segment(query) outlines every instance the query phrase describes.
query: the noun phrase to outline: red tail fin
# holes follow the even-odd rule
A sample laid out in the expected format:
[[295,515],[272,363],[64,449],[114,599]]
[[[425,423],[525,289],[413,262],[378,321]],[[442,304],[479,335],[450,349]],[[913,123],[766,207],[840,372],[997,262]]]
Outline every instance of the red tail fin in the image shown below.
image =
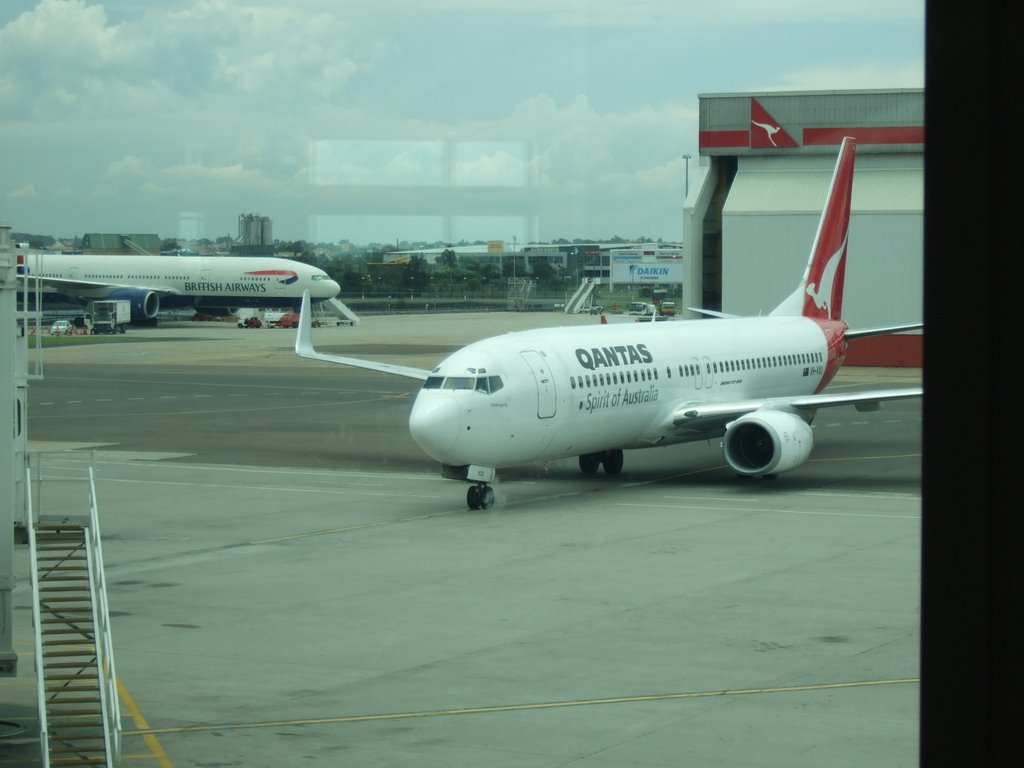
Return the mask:
[[846,136],[842,142],[831,183],[805,273],[798,289],[770,314],[777,315],[801,314],[806,317],[837,320],[841,318],[848,234],[856,144],[855,139]]
[[819,226],[805,283],[805,297],[802,315],[807,317],[841,319],[850,211],[856,142],[853,138],[845,137],[842,143],[830,190]]

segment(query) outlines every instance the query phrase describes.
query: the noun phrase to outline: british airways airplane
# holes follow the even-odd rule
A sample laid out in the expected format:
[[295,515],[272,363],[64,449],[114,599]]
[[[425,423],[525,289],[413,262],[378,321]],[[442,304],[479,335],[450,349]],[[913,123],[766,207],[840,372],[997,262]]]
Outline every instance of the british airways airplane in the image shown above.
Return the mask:
[[312,345],[309,300],[305,296],[295,350],[302,357],[385,372],[424,381],[410,413],[410,434],[423,450],[442,464],[442,476],[470,482],[466,503],[473,509],[489,508],[494,502],[493,482],[500,468],[576,456],[583,473],[622,471],[624,450],[722,438],[725,461],[738,475],[771,478],[802,465],[810,457],[813,441],[811,423],[818,409],[851,404],[859,410],[877,410],[883,401],[922,397],[921,386],[840,393],[823,391],[843,364],[849,339],[919,329],[921,324],[853,331],[841,317],[855,150],[853,138],[843,141],[807,268],[796,290],[767,316],[747,319],[714,313],[715,319],[663,323],[615,324],[541,329],[511,333],[475,342],[452,354],[431,371],[316,352]]
[[219,310],[238,307],[287,308],[298,310],[305,291],[315,303],[331,299],[340,293],[340,286],[321,269],[289,259],[269,257],[165,256],[145,255],[81,255],[41,254],[36,264],[33,256],[19,257],[19,273],[40,286],[44,298],[59,295],[76,302],[104,299],[125,299],[131,301],[132,323],[153,323],[161,309],[188,308]]

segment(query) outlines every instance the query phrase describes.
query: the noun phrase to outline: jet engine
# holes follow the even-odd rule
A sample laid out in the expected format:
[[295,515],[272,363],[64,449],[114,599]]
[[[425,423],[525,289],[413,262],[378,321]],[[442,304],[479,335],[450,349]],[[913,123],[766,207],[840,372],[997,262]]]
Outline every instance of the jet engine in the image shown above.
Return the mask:
[[813,446],[812,427],[794,411],[763,409],[745,415],[728,425],[723,439],[723,448],[726,461],[738,474],[749,476],[772,476],[792,469],[807,461]]
[[125,289],[116,290],[108,294],[107,299],[129,300],[131,305],[131,313],[132,321],[139,323],[156,318],[160,308],[160,295],[156,292],[137,289]]

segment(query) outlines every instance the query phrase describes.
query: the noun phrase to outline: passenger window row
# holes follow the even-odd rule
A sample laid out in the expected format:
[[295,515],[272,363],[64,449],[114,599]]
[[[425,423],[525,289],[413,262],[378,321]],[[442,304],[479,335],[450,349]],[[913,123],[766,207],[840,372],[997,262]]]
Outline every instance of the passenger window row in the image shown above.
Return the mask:
[[653,381],[658,379],[658,372],[656,368],[643,368],[630,370],[605,372],[581,375],[570,377],[570,384],[572,389],[582,389],[594,387],[624,384],[638,383],[645,381]]
[[[809,365],[823,362],[822,352],[780,355],[724,361],[706,361],[707,373],[722,373],[783,367],[790,365]],[[571,389],[579,389],[658,380],[658,370],[654,368],[645,368],[640,370],[578,375],[570,378]],[[677,366],[680,377],[700,377],[705,374],[701,372],[699,363],[688,363]],[[672,378],[672,368],[666,367],[665,372],[666,378]]]
[[[813,353],[801,353],[723,361],[714,361],[710,363],[710,367],[707,372],[721,373],[782,367],[790,365],[802,365],[817,364],[823,362],[823,355],[819,352]],[[699,365],[679,365],[680,375],[700,375]],[[707,361],[703,365],[708,366]]]

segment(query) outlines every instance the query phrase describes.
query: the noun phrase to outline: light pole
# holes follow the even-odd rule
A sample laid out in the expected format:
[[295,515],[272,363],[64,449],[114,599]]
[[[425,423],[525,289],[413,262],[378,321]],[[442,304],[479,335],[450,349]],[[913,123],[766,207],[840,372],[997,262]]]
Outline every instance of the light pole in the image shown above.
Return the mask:
[[689,178],[689,173],[688,169],[691,156],[688,152],[687,154],[681,155],[685,162],[685,187],[684,200],[688,198]]

